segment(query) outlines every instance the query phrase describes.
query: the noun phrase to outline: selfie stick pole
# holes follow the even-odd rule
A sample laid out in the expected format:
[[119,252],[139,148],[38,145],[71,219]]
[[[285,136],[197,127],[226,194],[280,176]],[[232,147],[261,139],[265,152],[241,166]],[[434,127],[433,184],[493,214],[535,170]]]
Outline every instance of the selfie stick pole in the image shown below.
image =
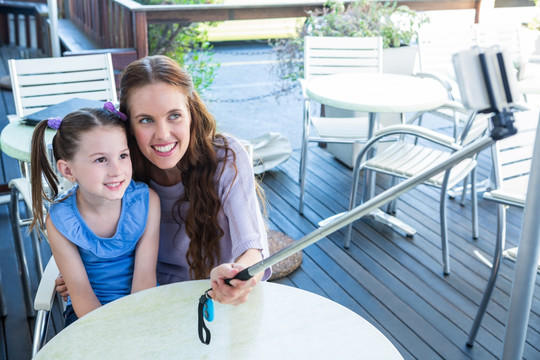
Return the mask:
[[464,160],[473,156],[484,149],[494,144],[495,140],[490,136],[485,136],[453,154],[445,161],[417,175],[406,180],[374,197],[362,204],[345,213],[331,222],[318,228],[289,246],[277,252],[271,256],[249,267],[238,273],[235,279],[245,280],[249,279],[258,273],[325,237],[337,231],[341,228],[369,214],[374,210],[395,199],[401,195],[432,177],[450,168]]

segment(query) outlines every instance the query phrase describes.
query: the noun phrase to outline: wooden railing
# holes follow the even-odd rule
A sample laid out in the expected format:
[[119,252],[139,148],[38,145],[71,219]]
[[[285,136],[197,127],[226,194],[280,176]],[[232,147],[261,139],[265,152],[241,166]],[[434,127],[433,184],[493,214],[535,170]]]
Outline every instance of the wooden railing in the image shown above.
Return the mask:
[[[300,17],[306,16],[306,12],[323,6],[326,0],[317,0],[275,1],[259,0],[249,4],[159,5],[143,5],[131,0],[70,0],[59,2],[61,6],[59,12],[64,18],[68,18],[88,37],[102,49],[115,48],[134,48],[138,58],[148,55],[148,48],[147,29],[149,24],[177,23],[184,24],[195,22],[279,18]],[[433,10],[462,9],[475,9],[478,19],[481,0],[410,0],[408,1],[396,1],[401,5],[407,5],[412,9],[420,11]],[[7,4],[20,3],[20,10],[27,6],[28,2],[0,0],[0,24],[2,31],[2,42],[8,36],[4,18],[4,14],[8,9],[13,12],[13,6]],[[49,44],[40,43],[43,52],[50,55]],[[37,0],[39,4],[47,0]]]
[[[94,36],[94,40],[103,47],[124,48],[122,47],[135,48],[139,58],[148,55],[147,24],[170,23],[186,23],[210,21],[221,21],[255,19],[299,17],[306,16],[306,12],[324,6],[325,0],[314,1],[306,0],[272,2],[261,0],[246,5],[218,4],[190,5],[143,5],[131,0],[70,0],[70,7],[69,12],[71,20],[81,27],[89,35]],[[397,2],[419,11],[453,9],[475,9],[478,15],[481,0],[458,0],[444,1],[413,0]]]
[[0,0],[0,45],[10,45],[43,50],[49,48],[49,34],[46,20],[48,13],[47,4],[39,1],[4,1]]

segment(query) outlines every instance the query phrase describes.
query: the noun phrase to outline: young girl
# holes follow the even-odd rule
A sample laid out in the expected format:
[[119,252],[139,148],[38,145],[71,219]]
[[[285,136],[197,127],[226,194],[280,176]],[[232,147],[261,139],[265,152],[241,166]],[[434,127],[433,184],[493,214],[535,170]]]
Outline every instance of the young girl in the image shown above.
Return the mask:
[[[83,109],[68,114],[64,119],[56,118],[43,121],[37,125],[32,139],[31,173],[34,225],[38,224],[43,228],[43,197],[51,203],[45,224],[52,252],[70,294],[64,315],[66,319],[65,326],[98,307],[128,294],[156,286],[156,269],[159,235],[160,207],[158,195],[145,184],[132,181],[132,167],[125,129],[125,115],[115,110],[111,103],[106,103],[103,109]],[[44,137],[44,133],[47,127],[58,130],[53,139],[53,153],[59,173],[68,180],[77,183],[63,198],[57,199],[59,181],[48,161]],[[46,194],[42,179],[47,181],[51,194]]]

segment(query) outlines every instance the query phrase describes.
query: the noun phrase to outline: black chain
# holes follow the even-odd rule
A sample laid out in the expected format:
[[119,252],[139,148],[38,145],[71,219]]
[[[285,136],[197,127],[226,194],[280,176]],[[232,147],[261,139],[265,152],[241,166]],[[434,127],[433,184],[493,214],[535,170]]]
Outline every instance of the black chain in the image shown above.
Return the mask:
[[[205,99],[206,101],[216,103],[238,103],[251,101],[255,101],[267,98],[286,94],[297,87],[299,83],[294,83],[288,87],[270,92],[271,93],[239,99]],[[214,48],[214,52],[222,54],[238,56],[255,55],[270,55],[274,52],[272,49],[255,51],[246,51],[224,50]]]
[[259,100],[270,97],[277,96],[281,94],[286,94],[298,86],[298,82],[286,88],[273,91],[267,94],[260,95],[241,99],[207,99],[205,100],[209,102],[220,103],[236,103],[252,101]]
[[238,56],[255,55],[270,55],[274,52],[273,51],[272,49],[267,50],[253,51],[244,51],[226,50],[222,50],[218,49],[217,51],[214,47],[213,51],[217,54],[221,54]]

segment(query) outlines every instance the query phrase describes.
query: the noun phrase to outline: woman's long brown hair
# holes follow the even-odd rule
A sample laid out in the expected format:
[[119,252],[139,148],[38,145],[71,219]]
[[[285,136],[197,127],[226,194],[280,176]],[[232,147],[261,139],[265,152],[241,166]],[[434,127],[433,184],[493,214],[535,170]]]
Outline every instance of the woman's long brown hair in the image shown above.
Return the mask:
[[[231,152],[234,166],[236,171],[235,155],[224,136],[216,133],[216,122],[194,89],[191,78],[175,61],[165,56],[157,55],[143,58],[132,63],[122,73],[120,88],[120,110],[130,117],[130,97],[134,90],[150,84],[163,83],[175,87],[187,97],[189,110],[191,115],[190,140],[186,153],[177,165],[181,173],[182,181],[185,188],[185,196],[174,204],[172,211],[173,217],[180,225],[184,222],[187,236],[191,239],[187,253],[187,260],[192,278],[197,279],[208,278],[211,269],[220,262],[219,241],[225,233],[218,224],[218,215],[221,205],[214,180],[219,162],[223,161],[222,173]],[[133,164],[133,177],[138,180],[149,182],[152,172],[161,171],[142,154],[133,135],[128,130],[128,142]],[[181,219],[180,206],[185,201],[189,202],[189,208],[185,219]],[[215,148],[225,148],[225,157],[218,160]]]

